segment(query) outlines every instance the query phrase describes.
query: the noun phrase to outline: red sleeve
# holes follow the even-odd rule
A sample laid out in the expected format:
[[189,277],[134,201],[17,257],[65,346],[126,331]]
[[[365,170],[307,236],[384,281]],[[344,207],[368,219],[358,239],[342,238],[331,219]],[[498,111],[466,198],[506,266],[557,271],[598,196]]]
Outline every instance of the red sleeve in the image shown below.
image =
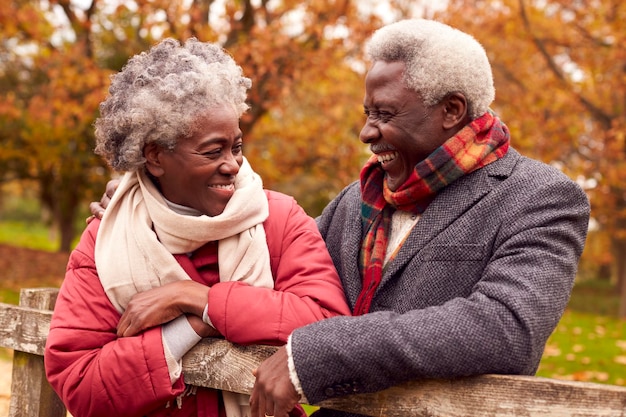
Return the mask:
[[182,378],[172,387],[164,355],[160,328],[151,329],[137,336],[117,339],[116,328],[120,315],[109,301],[101,285],[96,272],[93,251],[98,221],[93,221],[86,229],[77,248],[70,255],[66,275],[57,300],[45,351],[45,366],[47,376],[52,386],[63,401],[72,415],[87,417],[94,416],[143,415],[173,398],[184,390]]
[[242,344],[283,344],[295,328],[332,316],[350,314],[338,275],[314,220],[290,197],[269,191],[270,215],[264,224],[275,282],[275,289],[257,288],[238,282],[226,282],[213,285],[209,293],[208,314],[213,324],[229,341]]

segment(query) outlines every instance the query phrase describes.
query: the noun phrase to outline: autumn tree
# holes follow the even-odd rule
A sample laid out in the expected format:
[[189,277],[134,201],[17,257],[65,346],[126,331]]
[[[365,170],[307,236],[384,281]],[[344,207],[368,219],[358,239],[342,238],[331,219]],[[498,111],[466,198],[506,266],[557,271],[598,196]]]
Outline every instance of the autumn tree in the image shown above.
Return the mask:
[[362,156],[362,148],[358,141],[362,81],[354,69],[362,65],[362,43],[381,22],[370,9],[363,9],[364,2],[344,0],[322,1],[242,1],[216,2],[209,0],[138,0],[126,2],[91,0],[86,9],[68,0],[41,2],[11,0],[0,10],[0,32],[3,40],[0,46],[0,112],[2,149],[0,163],[4,178],[36,178],[40,185],[42,202],[48,206],[61,230],[61,250],[67,250],[74,236],[73,226],[78,205],[83,204],[90,187],[103,190],[102,183],[109,178],[100,161],[93,156],[93,134],[91,126],[97,114],[97,103],[104,98],[109,74],[119,70],[130,56],[148,48],[161,38],[168,36],[183,40],[193,36],[201,40],[219,42],[229,50],[254,83],[248,98],[252,109],[241,119],[249,156],[268,185],[293,194],[314,214],[345,184],[356,177]]
[[0,179],[32,179],[38,184],[41,203],[50,213],[54,223],[60,232],[60,250],[68,251],[74,234],[74,220],[89,187],[104,185],[94,174],[99,164],[92,151],[94,142],[91,125],[96,114],[98,104],[105,91],[107,73],[96,66],[92,59],[86,30],[76,29],[71,43],[57,36],[57,30],[38,3],[9,1],[4,3],[0,15],[0,25],[3,34],[0,46],[0,127],[0,138],[2,145],[0,152]]
[[[511,129],[513,144],[527,154],[559,167],[571,177],[585,186],[592,202],[592,218],[598,225],[598,231],[590,233],[589,239],[609,240],[611,246],[603,251],[611,254],[615,279],[621,291],[620,315],[626,318],[626,183],[623,178],[626,166],[626,3],[620,0],[577,1],[563,0],[534,1],[530,0],[484,0],[473,2],[450,0],[448,9],[439,17],[455,26],[472,34],[485,46],[493,66],[496,83],[496,100],[494,106]],[[588,245],[586,250],[595,250],[594,256],[602,254],[597,245]]]

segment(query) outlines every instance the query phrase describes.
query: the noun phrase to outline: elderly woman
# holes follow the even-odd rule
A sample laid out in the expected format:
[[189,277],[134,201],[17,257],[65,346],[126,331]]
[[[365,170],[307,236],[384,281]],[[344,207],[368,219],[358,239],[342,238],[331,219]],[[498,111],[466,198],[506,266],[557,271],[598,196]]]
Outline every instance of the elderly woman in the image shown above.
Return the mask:
[[[131,58],[125,68],[112,79],[109,96],[101,105],[101,116],[96,122],[97,151],[115,170],[126,171],[103,219],[90,222],[71,255],[52,321],[44,357],[48,379],[73,416],[249,416],[247,398],[242,401],[234,394],[185,385],[180,358],[203,337],[220,335],[237,344],[284,344],[294,328],[328,317],[349,313],[340,282],[315,223],[291,197],[262,189],[262,182],[243,156],[239,119],[246,108],[246,91],[250,84],[232,58],[218,46],[189,39],[183,46],[168,38],[147,52]],[[291,414],[303,415],[301,408]]]

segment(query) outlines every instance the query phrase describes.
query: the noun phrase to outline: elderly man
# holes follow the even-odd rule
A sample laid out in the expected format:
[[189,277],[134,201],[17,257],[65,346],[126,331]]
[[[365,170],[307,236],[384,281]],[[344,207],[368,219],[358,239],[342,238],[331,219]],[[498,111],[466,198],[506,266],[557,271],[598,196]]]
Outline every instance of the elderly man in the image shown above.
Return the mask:
[[[425,20],[407,20],[385,26],[374,34],[366,49],[372,63],[365,80],[364,110],[367,118],[359,136],[374,154],[362,169],[360,180],[348,186],[331,202],[317,221],[339,274],[354,316],[332,318],[294,330],[288,344],[258,367],[251,403],[254,417],[272,416],[282,417],[301,399],[313,404],[342,395],[377,391],[416,378],[446,378],[489,373],[534,375],[547,339],[555,328],[567,304],[586,236],[590,206],[582,189],[556,169],[522,156],[509,145],[509,130],[489,108],[495,94],[489,61],[482,46],[471,36],[443,24]],[[315,416],[347,415],[322,408]]]

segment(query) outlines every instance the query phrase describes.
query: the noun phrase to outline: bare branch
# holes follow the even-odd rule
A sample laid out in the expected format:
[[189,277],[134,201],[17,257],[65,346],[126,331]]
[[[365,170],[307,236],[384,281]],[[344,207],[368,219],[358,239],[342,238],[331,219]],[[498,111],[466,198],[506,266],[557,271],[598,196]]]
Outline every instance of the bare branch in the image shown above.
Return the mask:
[[611,128],[612,117],[581,94],[575,91],[570,83],[545,47],[545,42],[536,36],[532,30],[530,20],[526,12],[525,4],[524,0],[519,0],[520,14],[525,28],[540,53],[544,58],[549,69],[562,84],[567,88],[598,122],[602,124],[605,129]]

